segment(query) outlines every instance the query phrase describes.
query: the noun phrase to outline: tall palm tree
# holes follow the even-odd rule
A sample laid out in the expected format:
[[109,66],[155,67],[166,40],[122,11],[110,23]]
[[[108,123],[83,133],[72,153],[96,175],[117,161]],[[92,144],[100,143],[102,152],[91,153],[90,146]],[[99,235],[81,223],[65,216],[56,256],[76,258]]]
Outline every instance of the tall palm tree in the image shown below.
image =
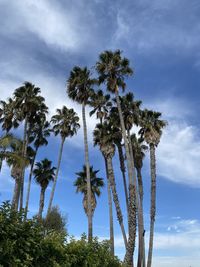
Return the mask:
[[126,58],[122,58],[120,49],[113,52],[111,51],[105,51],[99,55],[99,60],[96,64],[96,69],[99,75],[99,83],[106,83],[107,90],[115,94],[120,120],[121,128],[124,141],[127,161],[129,182],[129,214],[128,212],[129,220],[129,238],[128,247],[126,253],[125,261],[128,266],[133,266],[133,258],[135,238],[135,227],[134,220],[135,216],[134,215],[135,211],[134,194],[133,175],[132,162],[130,154],[128,139],[127,139],[125,126],[121,107],[119,95],[119,87],[124,91],[126,86],[125,77],[132,75],[133,71],[129,65],[129,60]]
[[61,139],[61,143],[58,160],[57,168],[53,185],[48,206],[47,217],[49,213],[50,213],[54,196],[57,180],[60,167],[63,149],[64,143],[67,137],[71,137],[75,135],[80,127],[79,123],[79,118],[76,113],[73,109],[69,109],[65,106],[63,106],[62,109],[57,109],[57,114],[53,116],[52,115],[51,121],[53,125],[53,131],[55,135],[60,135]]
[[[89,103],[90,106],[93,107],[92,111],[90,112],[90,116],[94,115],[96,112],[96,118],[100,120],[100,124],[109,117],[109,113],[112,106],[112,102],[110,100],[110,95],[104,95],[103,91],[101,90],[96,91],[98,92],[93,92],[93,93],[90,98]],[[104,157],[106,171],[107,181],[107,190],[108,198],[109,214],[110,234],[110,250],[112,255],[114,256],[114,231],[113,220],[113,216],[112,199],[110,181],[109,183],[108,174],[107,161]]]
[[[93,170],[93,166],[91,166],[90,169],[91,188],[91,192],[92,192],[91,196],[92,200],[92,215],[93,217],[94,213],[97,203],[96,198],[96,196],[99,197],[101,193],[101,189],[104,185],[104,183],[103,178],[101,178],[97,177],[97,172],[98,174],[99,170]],[[83,204],[84,210],[87,216],[88,216],[87,194],[87,178],[86,173],[87,173],[85,164],[82,171],[76,173],[77,177],[77,178],[74,183],[74,185],[76,188],[76,193],[80,193],[79,192],[83,194]]]
[[116,187],[114,172],[113,168],[112,159],[115,153],[115,146],[113,140],[113,135],[115,134],[115,130],[113,126],[109,123],[105,121],[103,124],[97,124],[95,129],[93,133],[94,137],[94,145],[98,145],[99,146],[105,160],[108,177],[108,179],[110,183],[114,202],[116,210],[117,216],[121,229],[126,249],[127,249],[127,239],[126,235],[123,221],[123,217],[117,192]]
[[85,67],[86,68],[80,68],[79,66],[75,66],[70,73],[70,76],[67,82],[67,92],[69,97],[73,100],[77,102],[82,105],[82,117],[83,123],[84,139],[85,161],[86,168],[87,174],[87,187],[88,195],[87,193],[88,203],[88,241],[91,242],[92,240],[92,231],[93,233],[92,224],[92,216],[91,197],[91,193],[90,172],[89,156],[88,147],[87,132],[87,128],[85,112],[85,108],[88,103],[88,101],[93,92],[92,87],[95,83],[95,79],[93,79],[92,80],[90,71]]
[[151,267],[152,263],[153,242],[154,232],[155,215],[156,211],[156,161],[155,150],[158,145],[159,144],[162,133],[162,129],[166,126],[166,122],[160,119],[161,115],[161,113],[150,110],[145,109],[141,114],[141,119],[140,124],[141,128],[139,132],[149,146],[150,150],[150,158],[151,180],[151,195],[150,228],[149,249],[148,254],[147,267]]
[[145,156],[145,153],[148,149],[148,147],[146,146],[141,138],[137,138],[135,134],[131,134],[131,143],[133,151],[133,155],[136,171],[137,169],[137,176],[139,192],[139,213],[140,221],[138,217],[139,240],[138,259],[137,266],[140,267],[142,266],[145,267],[145,253],[144,234],[144,227],[143,208],[143,185],[142,174],[143,160]]
[[33,172],[36,183],[38,183],[41,187],[40,199],[39,206],[38,218],[41,219],[42,219],[42,214],[44,206],[45,194],[45,192],[50,181],[54,181],[56,167],[51,167],[53,163],[46,158],[40,162],[38,162],[35,164],[36,166]]
[[89,103],[89,104],[93,109],[89,112],[90,116],[91,116],[96,113],[97,120],[98,119],[99,119],[101,124],[103,121],[103,119],[106,119],[110,109],[112,105],[112,103],[110,100],[110,94],[104,95],[103,91],[99,89],[97,92],[93,92],[93,93],[90,98]]
[[[41,96],[39,95],[41,91],[39,87],[35,87],[35,85],[29,82],[25,82],[22,86],[14,90],[14,99],[15,103],[14,105],[18,120],[22,122],[23,120],[24,122],[23,144],[22,152],[23,150],[23,156],[26,157],[27,146],[28,146],[29,133],[28,129],[31,128],[27,126],[29,126],[36,115],[37,111],[42,107],[44,114],[45,112],[46,114],[48,109],[44,103],[45,99]],[[23,205],[24,180],[25,168],[22,168],[22,176],[20,198],[20,210],[22,209]]]
[[50,123],[43,118],[41,118],[36,122],[38,123],[34,123],[32,130],[31,128],[30,138],[29,138],[31,143],[32,140],[34,140],[34,143],[33,144],[35,149],[35,153],[31,164],[31,167],[29,175],[27,191],[26,200],[25,213],[25,217],[27,216],[29,201],[31,185],[32,176],[33,172],[33,168],[35,163],[35,161],[39,148],[40,147],[45,145],[46,147],[48,143],[47,138],[48,137],[50,136]]

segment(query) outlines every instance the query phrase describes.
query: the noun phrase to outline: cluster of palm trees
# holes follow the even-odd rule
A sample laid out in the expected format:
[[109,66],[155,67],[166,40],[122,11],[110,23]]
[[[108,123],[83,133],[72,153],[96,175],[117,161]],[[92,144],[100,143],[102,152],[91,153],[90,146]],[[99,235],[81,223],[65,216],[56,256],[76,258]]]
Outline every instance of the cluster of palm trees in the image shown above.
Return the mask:
[[[68,97],[82,105],[82,114],[85,158],[83,169],[76,173],[77,178],[74,184],[76,191],[83,193],[83,206],[88,219],[88,242],[93,239],[93,217],[97,202],[96,196],[100,196],[104,182],[102,178],[98,177],[98,170],[94,170],[90,163],[89,156],[86,116],[86,106],[91,107],[90,116],[95,114],[98,122],[94,127],[93,136],[94,145],[98,146],[105,162],[110,224],[110,250],[114,256],[113,202],[115,207],[118,221],[120,226],[126,251],[124,261],[127,266],[134,266],[134,253],[136,242],[137,228],[138,230],[138,252],[137,267],[151,267],[153,246],[153,240],[156,205],[156,165],[155,152],[160,140],[163,128],[167,123],[161,119],[161,113],[141,108],[141,101],[134,100],[134,95],[130,92],[120,97],[120,90],[124,91],[126,87],[126,79],[133,74],[129,60],[123,56],[120,50],[114,51],[105,51],[101,53],[95,66],[96,74],[95,76],[89,68],[76,66],[71,71],[67,83],[67,93]],[[1,153],[1,160],[6,160],[12,169],[11,174],[15,180],[15,187],[12,204],[14,209],[23,209],[24,174],[26,167],[30,165],[30,170],[25,210],[27,215],[28,210],[31,181],[33,175],[41,187],[40,203],[38,217],[42,218],[45,190],[52,179],[53,184],[48,207],[47,215],[51,210],[59,172],[65,139],[76,134],[80,126],[78,117],[74,110],[66,107],[57,110],[56,114],[51,118],[50,123],[46,120],[48,109],[40,93],[40,89],[27,81],[23,86],[15,90],[13,97],[6,102],[1,100],[0,121],[5,135],[0,139]],[[151,187],[150,235],[147,261],[145,255],[143,201],[143,186],[142,171],[144,155],[150,150]],[[47,138],[51,132],[60,136],[61,142],[57,166],[56,168],[51,166],[52,162],[46,159],[40,162],[35,162],[39,147],[48,144]],[[128,231],[124,224],[123,215],[121,206],[124,201],[119,199],[116,184],[113,161],[117,148],[123,183],[124,195],[127,213]],[[24,127],[22,142],[10,134],[10,130],[19,126],[23,123]],[[133,133],[133,126],[137,127],[137,133]],[[107,90],[108,94],[103,93]]]

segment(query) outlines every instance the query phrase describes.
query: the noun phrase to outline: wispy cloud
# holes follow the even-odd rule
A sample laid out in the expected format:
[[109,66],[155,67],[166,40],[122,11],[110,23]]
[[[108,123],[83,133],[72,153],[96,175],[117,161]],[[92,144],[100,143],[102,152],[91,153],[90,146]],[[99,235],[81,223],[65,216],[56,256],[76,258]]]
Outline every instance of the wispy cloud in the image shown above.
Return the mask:
[[[118,26],[115,33],[116,40],[120,43],[125,40],[128,45],[135,48],[139,52],[158,52],[162,53],[166,48],[172,50],[176,53],[179,53],[183,51],[189,51],[194,48],[199,50],[200,37],[200,24],[198,16],[200,8],[199,2],[195,0],[189,2],[185,0],[184,1],[178,0],[174,1],[168,0],[169,1],[156,0],[150,1],[142,0],[135,2],[131,2],[124,8],[119,7],[117,15],[117,20]],[[188,19],[185,20],[181,19],[184,17]]]

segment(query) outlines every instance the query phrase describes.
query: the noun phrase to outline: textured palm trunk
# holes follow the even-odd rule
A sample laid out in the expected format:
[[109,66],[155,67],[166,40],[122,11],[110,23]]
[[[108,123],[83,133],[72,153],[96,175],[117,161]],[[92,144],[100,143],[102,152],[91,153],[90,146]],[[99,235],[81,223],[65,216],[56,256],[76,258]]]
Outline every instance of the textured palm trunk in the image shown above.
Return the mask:
[[[124,262],[128,267],[132,267],[134,266],[133,257],[135,245],[136,235],[136,207],[135,202],[136,204],[135,197],[131,197],[129,200],[129,210],[131,210],[131,212],[129,212],[129,215],[128,220],[129,218],[128,225],[129,233],[128,244],[124,260]],[[130,192],[131,196],[135,196],[136,192],[135,193],[135,188],[133,185],[129,185],[129,194]]]
[[118,143],[117,141],[116,145],[118,149],[119,160],[120,162],[120,167],[123,179],[123,183],[125,195],[126,204],[127,212],[127,216],[128,214],[128,193],[127,186],[126,177],[126,173],[125,175],[126,170],[124,162],[124,157],[121,143]]
[[20,180],[19,178],[15,178],[15,183],[13,195],[12,202],[12,208],[15,210],[19,209],[18,208],[18,204],[20,192]]
[[42,187],[41,186],[40,199],[39,206],[38,219],[41,220],[42,218],[42,214],[44,206],[45,192],[46,188]]
[[152,263],[153,244],[154,232],[155,215],[156,211],[156,165],[155,150],[155,146],[152,144],[150,144],[150,159],[151,177],[151,206],[150,227],[150,231],[149,244],[148,259],[147,263],[147,267],[151,267]]
[[[133,154],[133,150],[132,146],[131,141],[130,131],[128,129],[127,134],[128,132],[128,137],[130,153],[132,163],[133,171],[134,183],[134,187],[135,197],[134,195],[135,201],[136,212],[137,213],[138,210],[138,217],[137,215],[138,221],[138,239],[139,245],[138,254],[138,258],[137,267],[141,267],[141,264],[143,256],[143,245],[142,247],[143,239],[144,228],[143,225],[143,212],[141,206],[141,204],[138,198],[137,178],[135,167],[134,159]],[[134,218],[136,223],[136,213],[135,216]],[[136,238],[136,233],[134,233],[134,234]],[[135,242],[134,245],[135,247]]]
[[128,218],[129,238],[128,245],[125,257],[125,261],[127,265],[132,267],[133,265],[134,245],[134,240],[136,237],[136,233],[135,235],[136,230],[135,219],[136,215],[134,194],[135,189],[134,191],[133,173],[134,169],[133,162],[131,159],[129,144],[128,138],[127,138],[125,126],[123,118],[121,106],[118,91],[118,87],[115,93],[117,105],[120,121],[122,131],[122,135],[124,140],[126,156],[127,160],[128,173],[129,181],[129,205]]
[[92,222],[92,215],[91,198],[91,189],[90,172],[89,155],[88,148],[87,133],[87,129],[85,111],[85,105],[83,102],[82,107],[82,116],[83,120],[84,138],[85,158],[86,171],[87,181],[87,191],[88,211],[88,241],[91,242],[92,240],[93,233]]
[[[25,159],[26,157],[27,151],[27,147],[28,143],[27,136],[28,120],[28,118],[26,115],[25,120],[24,128],[23,143],[22,154]],[[20,190],[20,211],[22,211],[23,207],[23,202],[24,186],[24,182],[25,170],[25,166],[23,166],[22,169],[21,179]]]
[[145,267],[146,263],[145,262],[145,251],[144,234],[144,226],[143,209],[143,184],[142,179],[141,170],[142,169],[138,168],[137,169],[138,184],[139,190],[139,201],[140,205],[139,205],[141,213],[141,220],[139,225],[140,229],[139,244],[138,254],[138,258],[137,267]]
[[32,179],[33,169],[35,162],[36,157],[38,149],[38,147],[36,147],[35,153],[31,166],[29,177],[28,182],[27,193],[26,198],[25,213],[25,219],[27,218],[28,208],[30,195],[31,183]]
[[123,222],[123,218],[122,213],[118,196],[116,189],[115,178],[114,179],[114,174],[112,162],[112,157],[108,156],[110,157],[107,157],[107,162],[108,174],[109,180],[111,187],[113,198],[113,200],[115,205],[117,216],[117,218],[119,222],[123,237],[125,246],[126,250],[128,246],[127,239]]
[[109,212],[109,216],[110,232],[110,250],[112,255],[114,256],[114,233],[113,220],[113,216],[112,201],[111,190],[109,178],[108,173],[107,160],[104,156],[105,164],[107,180],[107,188],[108,198]]
[[54,195],[57,182],[58,176],[59,171],[62,157],[63,148],[65,140],[65,138],[62,138],[61,143],[59,154],[57,167],[55,176],[52,189],[49,202],[47,213],[47,217],[51,211]]

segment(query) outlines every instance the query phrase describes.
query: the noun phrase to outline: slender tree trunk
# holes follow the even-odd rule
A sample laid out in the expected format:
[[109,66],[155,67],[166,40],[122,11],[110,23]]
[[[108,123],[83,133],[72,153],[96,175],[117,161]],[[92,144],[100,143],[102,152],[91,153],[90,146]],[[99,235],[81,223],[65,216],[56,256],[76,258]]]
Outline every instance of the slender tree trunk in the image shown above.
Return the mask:
[[134,251],[135,247],[136,236],[137,222],[137,215],[138,205],[137,190],[136,173],[135,171],[133,154],[130,136],[130,132],[128,130],[128,138],[127,136],[128,144],[128,148],[130,155],[131,164],[132,168],[133,179],[133,183],[129,184],[129,221],[128,225],[129,233],[129,248],[126,253],[124,261],[128,266],[132,266],[134,265],[133,260]]
[[39,206],[38,219],[41,220],[42,218],[42,214],[44,206],[45,192],[46,188],[41,187],[40,199]]
[[[25,159],[26,157],[27,151],[27,147],[28,143],[27,136],[28,118],[26,115],[25,119],[24,130],[23,143],[22,154]],[[22,211],[23,207],[23,200],[24,186],[24,182],[25,170],[25,166],[23,166],[22,169],[21,179],[20,192],[20,211]]]
[[139,243],[138,256],[138,260],[137,267],[141,267],[141,266],[145,267],[145,251],[144,234],[144,226],[143,209],[143,185],[142,178],[141,169],[137,168],[138,185],[139,189],[139,204],[141,215],[141,219],[139,224],[140,230]]
[[150,230],[149,247],[148,256],[147,267],[151,267],[152,263],[153,244],[154,230],[155,217],[156,209],[156,165],[155,150],[155,146],[152,144],[150,144],[150,155],[151,181],[151,207],[150,226]]
[[88,216],[88,241],[91,242],[92,240],[93,233],[92,222],[92,215],[91,198],[91,189],[90,172],[89,155],[88,148],[87,131],[86,119],[85,112],[85,105],[83,102],[82,107],[82,114],[83,122],[84,138],[85,156],[86,173],[87,177],[87,192]]
[[132,197],[130,197],[129,200],[129,210],[132,212],[129,212],[128,223],[129,236],[128,240],[128,244],[124,260],[125,264],[129,267],[133,267],[134,266],[133,257],[135,245],[136,235],[136,202],[135,197],[133,197],[136,193],[135,190],[135,186],[131,184],[130,186],[129,184],[129,193]]
[[114,203],[115,205],[117,216],[117,218],[119,222],[121,229],[125,245],[126,250],[128,246],[127,239],[123,222],[123,218],[122,213],[118,196],[116,189],[116,187],[113,168],[112,162],[112,158],[109,156],[108,158],[107,156],[107,160],[108,174],[109,180],[111,187],[113,198]]
[[36,147],[34,158],[33,158],[30,171],[28,183],[27,192],[26,198],[25,213],[25,220],[27,217],[28,210],[29,200],[30,195],[31,183],[32,179],[33,169],[35,162],[36,157],[38,149],[38,147]]
[[108,199],[109,211],[109,215],[110,231],[110,247],[111,253],[114,257],[114,233],[113,220],[113,216],[112,201],[111,190],[109,178],[108,173],[107,160],[104,156],[106,170],[107,182],[107,187]]
[[52,205],[53,200],[56,186],[57,182],[58,176],[59,171],[62,157],[63,148],[65,140],[65,138],[62,138],[61,143],[59,154],[57,167],[55,176],[52,189],[49,202],[47,213],[47,217],[51,211]]
[[122,132],[123,140],[124,138],[125,149],[127,161],[128,170],[129,184],[133,184],[133,176],[131,160],[129,149],[129,145],[126,133],[126,131],[123,117],[122,112],[120,101],[119,97],[118,90],[116,90],[116,94],[115,92],[117,105],[120,121]]
[[135,215],[134,214],[135,212],[133,194],[134,190],[133,189],[134,185],[133,184],[133,170],[131,158],[130,153],[128,140],[126,135],[126,131],[124,121],[118,92],[118,87],[115,93],[117,105],[120,121],[122,131],[122,135],[124,140],[126,156],[127,160],[128,173],[129,183],[129,210],[128,214],[129,234],[129,242],[128,240],[129,245],[128,245],[125,257],[125,261],[127,265],[128,266],[132,267],[133,265],[133,256],[134,250],[133,241],[135,237],[135,232],[134,234],[135,229],[134,224],[134,219]]
[[15,183],[13,195],[12,202],[12,208],[15,210],[19,209],[18,208],[18,203],[20,191],[20,178],[15,178]]
[[125,175],[126,170],[124,162],[124,157],[121,143],[118,143],[117,141],[116,145],[118,149],[119,160],[120,162],[120,167],[123,179],[124,190],[125,194],[126,205],[127,211],[127,216],[128,214],[128,205],[129,207],[128,200],[128,193],[127,186],[126,177],[126,173]]

